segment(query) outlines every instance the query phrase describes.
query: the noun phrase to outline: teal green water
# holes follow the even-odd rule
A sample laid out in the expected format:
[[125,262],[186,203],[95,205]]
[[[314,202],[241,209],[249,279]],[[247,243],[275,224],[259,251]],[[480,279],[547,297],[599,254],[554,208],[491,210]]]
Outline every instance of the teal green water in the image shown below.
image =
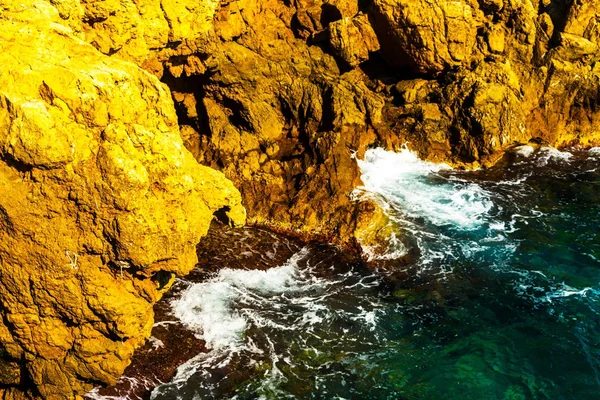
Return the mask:
[[[297,254],[287,263],[266,272],[226,270],[201,283],[182,282],[185,294],[173,304],[175,316],[205,339],[211,350],[182,365],[175,380],[155,388],[152,398],[319,399],[514,399],[600,399],[600,157],[583,151],[568,158],[564,154],[548,152],[516,155],[510,165],[486,171],[466,172],[448,171],[413,159],[379,151],[370,155],[363,166],[364,194],[387,206],[391,218],[403,234],[405,248],[418,247],[418,256],[408,265],[397,263],[396,268],[405,272],[394,282],[357,264],[346,264],[334,250],[320,246],[291,249]],[[394,260],[379,261],[387,270],[394,266]]]

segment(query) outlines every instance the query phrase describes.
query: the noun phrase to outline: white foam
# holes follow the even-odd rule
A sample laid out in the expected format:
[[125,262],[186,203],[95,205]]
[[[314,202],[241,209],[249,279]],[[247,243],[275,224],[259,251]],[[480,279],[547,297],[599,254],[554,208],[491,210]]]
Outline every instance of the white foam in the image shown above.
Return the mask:
[[[369,259],[395,259],[408,253],[410,247],[418,249],[419,261],[415,273],[443,279],[452,273],[456,261],[462,258],[485,259],[485,263],[492,265],[503,265],[517,247],[507,235],[516,230],[516,220],[506,221],[497,218],[503,211],[501,206],[495,204],[494,195],[472,180],[465,172],[453,171],[446,164],[437,164],[421,160],[412,152],[405,148],[398,153],[377,149],[367,151],[363,160],[357,160],[362,173],[363,186],[356,189],[353,194],[354,200],[370,200],[378,203],[394,226],[390,231],[395,233],[378,245],[362,246]],[[510,186],[522,184],[515,181]]]
[[235,295],[230,283],[217,281],[192,285],[175,304],[173,308],[175,316],[186,326],[197,333],[199,337],[206,341],[207,348],[221,348],[233,346],[241,340],[241,336],[246,327],[246,322],[241,316],[231,313],[231,303]]
[[297,261],[306,253],[299,253],[292,257],[284,266],[269,269],[264,271],[260,270],[244,271],[229,269],[225,269],[221,270],[218,277],[220,281],[227,282],[237,287],[243,287],[263,293],[280,293],[286,291],[292,291],[297,289],[296,274],[297,276]]
[[159,321],[161,322],[156,322],[153,326],[153,328],[158,327],[167,327],[170,325],[174,325],[178,323],[177,321]]
[[121,376],[116,385],[123,388],[120,394],[113,396],[100,394],[100,387],[95,387],[89,392],[85,394],[84,398],[90,400],[141,400],[141,397],[137,395],[133,395],[132,393],[141,389],[144,390],[149,390],[155,387],[161,381],[147,377],[143,377],[133,378],[135,377]]
[[586,297],[590,294],[596,294],[597,292],[594,288],[588,287],[581,289],[574,288],[563,283],[559,288],[554,290],[547,293],[546,298],[547,302],[552,302],[552,300],[559,299],[568,298],[574,296]]
[[406,256],[408,252],[407,248],[395,232],[391,232],[389,237],[379,239],[385,243],[369,244],[360,243],[363,252],[367,257],[368,262],[377,260],[381,261],[390,260],[395,260]]
[[240,344],[247,325],[246,318],[233,310],[233,302],[237,300],[249,289],[264,294],[292,291],[297,289],[295,278],[297,273],[297,263],[307,252],[301,251],[295,255],[283,266],[269,269],[265,271],[257,270],[250,271],[227,269],[222,269],[216,277],[206,282],[194,284],[184,291],[180,298],[172,304],[174,315],[187,327],[196,333],[198,337],[206,342],[207,349],[215,349],[234,348]]
[[357,161],[362,173],[361,178],[365,185],[358,190],[379,194],[381,200],[390,204],[395,209],[413,218],[423,218],[439,226],[454,225],[463,229],[476,229],[484,222],[484,218],[492,208],[493,204],[488,193],[479,186],[473,183],[455,182],[439,177],[437,173],[451,168],[445,164],[437,164],[420,160],[414,152],[404,149],[397,153],[378,148],[369,150],[365,154],[365,159]]
[[518,146],[513,149],[516,154],[523,157],[527,158],[531,156],[534,152],[535,150],[532,146],[528,145],[524,145],[522,146]]
[[357,162],[363,174],[363,181],[367,186],[375,188],[387,187],[391,179],[410,176],[419,176],[433,172],[451,169],[447,164],[437,164],[419,159],[417,154],[405,147],[399,152],[388,151],[382,148],[366,150],[364,160],[357,159]]
[[96,400],[127,400],[127,397],[121,396],[111,396],[101,395],[99,392],[101,388],[102,387],[94,387],[90,392],[86,393],[85,398],[85,399]]
[[257,398],[263,393],[277,394],[277,398],[289,397],[281,388],[281,384],[287,379],[280,368],[284,365],[292,365],[293,353],[286,347],[281,348],[280,337],[297,337],[296,345],[309,347],[306,340],[313,340],[322,331],[341,319],[355,323],[370,333],[378,321],[378,311],[383,305],[366,300],[358,306],[340,309],[330,307],[330,297],[342,294],[346,296],[348,291],[368,289],[381,283],[374,275],[357,275],[351,270],[333,277],[324,278],[317,273],[319,264],[311,265],[307,257],[311,252],[306,247],[294,255],[284,265],[263,271],[255,271],[223,269],[214,278],[202,283],[190,284],[172,304],[173,311],[177,318],[200,338],[205,340],[209,351],[197,355],[180,366],[171,381],[156,388],[151,395],[152,399],[174,396],[194,375],[203,389],[212,393],[213,372],[242,359],[250,365],[267,363],[268,367],[255,391]]
[[153,336],[152,335],[149,339],[149,343],[151,344],[153,350],[156,350],[160,348],[164,348],[165,346],[163,342],[159,339]]
[[560,151],[552,147],[544,146],[539,149],[536,164],[541,167],[546,166],[550,161],[554,161],[567,162],[573,157],[572,153]]
[[600,156],[600,147],[594,147],[589,149],[589,154],[593,156]]

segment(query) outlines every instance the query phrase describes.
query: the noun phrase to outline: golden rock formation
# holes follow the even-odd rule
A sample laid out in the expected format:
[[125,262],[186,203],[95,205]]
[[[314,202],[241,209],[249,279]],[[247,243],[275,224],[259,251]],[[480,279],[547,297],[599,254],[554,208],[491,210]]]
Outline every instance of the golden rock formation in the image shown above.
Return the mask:
[[437,0],[375,0],[370,11],[375,25],[379,33],[383,53],[391,66],[408,67],[419,73],[435,75],[439,74],[449,67],[458,66],[468,62],[475,46],[477,37],[477,30],[482,12],[477,6],[477,2]]
[[0,316],[0,392],[3,398],[43,397],[48,398],[69,398],[86,393],[94,383],[114,383],[128,364],[133,351],[148,338],[153,322],[152,306],[170,285],[175,275],[185,274],[197,263],[195,248],[217,211],[225,212],[233,225],[243,224],[246,219],[239,192],[220,172],[199,165],[183,146],[169,90],[153,76],[133,64],[104,55],[74,35],[54,6],[34,0],[27,2],[1,3],[0,56]]
[[[184,273],[194,262],[193,248],[216,210],[227,210],[233,223],[241,223],[244,216],[236,189],[217,172],[198,166],[181,146],[182,141],[200,163],[219,169],[240,189],[251,221],[337,239],[369,238],[373,217],[383,218],[371,205],[352,201],[350,194],[361,180],[353,155],[360,157],[370,145],[398,149],[406,143],[427,159],[468,167],[492,165],[507,149],[531,140],[556,146],[600,144],[598,95],[600,91],[600,0],[193,0],[20,0],[0,0],[0,130],[0,217],[2,278],[0,285],[1,386],[17,387],[24,382],[35,382],[42,397],[66,396],[86,390],[91,382],[112,382],[148,331],[152,305],[171,272]],[[167,88],[139,67],[160,78]],[[10,397],[16,389],[2,389]]]
[[469,167],[493,164],[507,148],[533,140],[558,147],[572,145],[590,146],[600,144],[598,101],[600,85],[598,1],[464,0],[340,0],[250,1],[239,0],[220,4],[215,16],[211,45],[194,56],[203,68],[195,70],[188,61],[184,73],[168,69],[162,79],[172,88],[182,126],[186,125],[186,144],[200,161],[222,170],[241,190],[252,221],[308,232],[318,232],[344,238],[356,236],[359,206],[348,200],[350,192],[360,182],[356,166],[348,157],[355,152],[359,157],[369,145],[398,149],[405,143],[428,159]]

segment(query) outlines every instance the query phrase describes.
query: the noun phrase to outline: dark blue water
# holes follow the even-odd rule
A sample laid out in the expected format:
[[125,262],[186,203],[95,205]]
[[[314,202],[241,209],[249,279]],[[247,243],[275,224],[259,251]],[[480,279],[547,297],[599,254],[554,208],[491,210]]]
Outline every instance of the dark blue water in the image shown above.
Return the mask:
[[[510,165],[488,171],[462,173],[440,170],[420,163],[417,168],[372,186],[392,208],[391,214],[411,231],[421,247],[421,258],[411,268],[416,272],[425,268],[413,286],[406,281],[407,290],[397,291],[396,296],[405,299],[381,314],[379,326],[386,327],[387,346],[375,363],[383,371],[376,380],[395,388],[399,396],[407,398],[485,399],[600,399],[600,238],[600,186],[599,157],[588,153],[562,154],[550,149],[543,149],[526,157],[526,150],[514,156]],[[371,163],[375,170],[386,154],[373,155]],[[372,398],[387,398],[383,390]],[[392,156],[391,165],[399,162]],[[403,375],[401,382],[393,377]]]
[[[474,399],[600,399],[600,179],[599,152],[559,153],[552,149],[519,148],[502,166],[484,171],[458,172],[420,161],[407,150],[397,154],[374,150],[360,163],[366,187],[356,190],[357,200],[373,199],[386,209],[396,239],[371,248],[372,269],[345,259],[338,250],[316,245],[304,247],[274,236],[265,244],[235,251],[237,255],[261,253],[261,260],[274,264],[266,271],[222,268],[204,280],[178,282],[180,294],[172,302],[172,317],[207,343],[208,349],[182,365],[174,379],[153,389],[152,399]],[[247,229],[236,241],[243,244],[252,231]],[[405,252],[412,257],[393,258]]]

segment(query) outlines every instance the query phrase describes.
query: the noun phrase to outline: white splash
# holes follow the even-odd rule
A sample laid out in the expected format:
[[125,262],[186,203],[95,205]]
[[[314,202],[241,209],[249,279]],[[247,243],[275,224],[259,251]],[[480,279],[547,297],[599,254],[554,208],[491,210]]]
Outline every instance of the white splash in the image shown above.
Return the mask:
[[89,400],[141,400],[140,396],[131,394],[134,392],[140,390],[149,390],[155,387],[161,381],[147,377],[131,377],[123,376],[118,380],[117,384],[123,388],[121,393],[113,396],[100,394],[101,387],[95,387],[89,392],[85,394],[84,399]]
[[513,151],[518,155],[527,158],[529,158],[535,151],[534,147],[533,147],[529,145],[522,145],[524,146],[519,146],[514,148]]
[[364,160],[357,160],[359,166],[363,174],[363,181],[367,187],[374,188],[380,188],[389,187],[391,180],[403,177],[412,177],[425,175],[434,172],[452,169],[446,164],[440,164],[424,161],[418,158],[417,154],[405,148],[398,152],[388,151],[381,148],[374,148],[366,151]]
[[234,348],[240,344],[247,326],[246,318],[233,310],[233,304],[242,295],[243,291],[252,290],[262,294],[277,293],[297,290],[296,278],[297,272],[297,262],[306,255],[306,251],[301,251],[292,257],[285,265],[264,271],[257,270],[249,271],[226,269],[221,270],[215,278],[205,282],[191,285],[172,305],[174,314],[184,325],[196,333],[198,337],[206,342],[207,349],[215,349]]
[[454,225],[462,229],[478,229],[493,206],[490,194],[476,184],[461,182],[452,182],[438,175],[438,172],[451,169],[447,164],[437,164],[420,160],[415,153],[405,148],[397,153],[379,148],[366,151],[364,160],[357,161],[362,173],[361,178],[365,185],[357,190],[379,195],[380,200],[389,204],[393,209],[400,210],[405,215],[411,218],[423,218],[438,226]]
[[[312,266],[310,260],[311,249],[305,248],[291,257],[284,265],[263,271],[222,269],[214,278],[202,283],[190,284],[171,305],[176,317],[199,338],[205,340],[208,352],[198,354],[178,368],[175,376],[170,382],[157,387],[151,395],[151,399],[170,398],[189,382],[192,377],[197,377],[203,391],[210,393],[212,373],[231,365],[236,360],[242,360],[250,366],[267,362],[268,367],[257,391],[257,399],[261,393],[279,393],[281,384],[286,378],[279,367],[293,364],[293,349],[281,348],[279,337],[295,338],[296,347],[308,349],[307,340],[317,337],[324,328],[328,330],[341,319],[359,325],[363,331],[372,332],[378,321],[380,304],[365,300],[365,304],[344,310],[330,307],[330,298],[340,295],[346,296],[349,291],[366,290],[379,285],[379,278],[374,275],[357,275],[351,270],[333,277],[322,277],[317,273],[321,260]],[[280,398],[286,397],[282,391]]]
[[402,243],[401,239],[395,232],[391,232],[387,238],[380,238],[381,243],[373,244],[367,244],[361,243],[362,252],[366,255],[368,261],[373,261],[377,260],[382,261],[386,261],[395,260],[404,257],[408,252],[407,247]]
[[546,166],[551,161],[568,162],[574,155],[565,151],[561,151],[556,149],[552,147],[545,146],[541,147],[537,153],[537,157],[536,164],[540,167]]
[[152,347],[153,350],[157,350],[160,348],[164,348],[165,346],[163,342],[159,339],[153,336],[152,335],[149,339],[149,342]]
[[[453,171],[447,164],[437,164],[420,160],[415,153],[405,148],[396,153],[378,148],[366,151],[364,160],[357,160],[362,173],[363,186],[356,189],[353,194],[355,200],[371,200],[377,202],[386,214],[394,228],[391,232],[399,231],[376,248],[362,246],[369,259],[387,260],[396,259],[408,253],[409,249],[416,249],[419,255],[417,274],[425,273],[445,279],[453,270],[456,261],[463,258],[478,259],[485,258],[485,263],[501,263],[514,252],[516,247],[506,235],[515,229],[511,223],[497,218],[501,208],[495,204],[492,193],[465,176],[464,172]],[[494,248],[490,255],[485,255],[490,247]]]
[[546,297],[546,301],[551,302],[556,299],[568,298],[573,296],[588,297],[588,295],[594,295],[598,293],[596,289],[590,287],[586,287],[582,289],[574,288],[570,286],[563,283],[560,287],[554,290],[547,293]]

